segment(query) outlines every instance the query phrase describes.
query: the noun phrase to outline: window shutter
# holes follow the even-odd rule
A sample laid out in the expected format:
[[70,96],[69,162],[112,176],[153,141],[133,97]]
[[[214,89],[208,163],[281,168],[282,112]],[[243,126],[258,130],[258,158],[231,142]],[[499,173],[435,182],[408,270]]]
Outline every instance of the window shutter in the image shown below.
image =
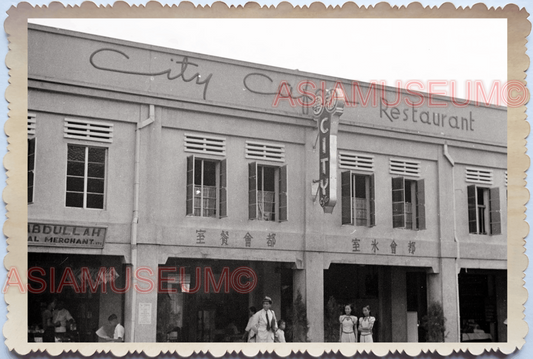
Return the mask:
[[195,159],[193,155],[187,157],[187,177],[186,200],[186,215],[193,215],[194,210],[193,206],[194,196],[194,178],[195,176],[194,171],[194,167]]
[[469,229],[469,233],[477,233],[477,202],[476,195],[477,193],[475,185],[471,185],[467,187],[468,205],[468,213]]
[[28,197],[27,199],[28,203],[33,203],[34,186],[35,154],[35,144],[36,138],[28,138],[28,171],[27,176],[28,174],[27,183]]
[[287,166],[286,165],[279,167],[279,222],[287,221],[288,209],[287,186]]
[[405,227],[405,182],[403,177],[392,178],[392,194],[393,224],[393,228],[401,228]]
[[374,182],[374,174],[368,176],[369,184],[369,199],[370,221],[369,226],[374,226],[376,225],[375,220],[375,203]]
[[501,222],[500,207],[500,203],[499,188],[490,188],[490,214],[491,234],[495,235],[497,234],[501,234]]
[[423,179],[417,181],[417,229],[422,230],[426,229],[425,206],[425,183]]
[[342,205],[341,203],[342,209],[342,224],[353,224],[353,216],[352,209],[353,211],[352,200],[352,183],[351,178],[352,176],[350,171],[345,171],[341,173],[341,197]]
[[256,162],[251,162],[253,163],[249,163],[249,219],[257,219],[257,166]]
[[220,161],[220,174],[219,181],[220,179],[219,200],[219,218],[227,217],[227,172],[226,168],[227,166],[226,159]]

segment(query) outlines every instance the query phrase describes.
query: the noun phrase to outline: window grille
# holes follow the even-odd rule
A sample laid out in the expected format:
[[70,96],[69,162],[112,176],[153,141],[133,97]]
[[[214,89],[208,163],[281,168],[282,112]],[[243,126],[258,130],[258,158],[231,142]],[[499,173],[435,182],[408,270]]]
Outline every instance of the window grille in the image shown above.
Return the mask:
[[492,184],[493,182],[493,172],[492,170],[467,167],[465,172],[466,178],[466,182],[484,184]]
[[225,138],[212,136],[189,134],[185,133],[185,151],[197,153],[214,155],[225,156],[226,152],[226,142]]
[[339,154],[339,167],[345,169],[357,170],[368,171],[374,171],[374,156],[363,155],[354,153],[344,152],[342,150]]
[[411,176],[420,177],[420,161],[413,161],[391,158],[389,162],[389,170],[390,174],[407,176]]
[[271,161],[284,162],[285,160],[285,149],[284,145],[271,144],[267,143],[251,141],[246,141],[245,154],[245,158],[252,159],[267,160]]
[[89,120],[73,119],[66,118],[64,122],[64,137],[68,138],[92,141],[104,142],[111,143],[113,140],[113,125],[108,123]]

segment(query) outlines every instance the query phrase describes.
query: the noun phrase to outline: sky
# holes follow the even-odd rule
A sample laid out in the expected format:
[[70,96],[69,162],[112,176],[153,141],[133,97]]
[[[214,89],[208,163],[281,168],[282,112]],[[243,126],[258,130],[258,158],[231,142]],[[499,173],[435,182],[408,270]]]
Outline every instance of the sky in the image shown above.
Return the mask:
[[[507,77],[506,19],[29,19],[34,23],[177,49],[309,72],[351,80],[384,82],[390,86],[406,87],[408,81],[421,81],[423,87],[416,85],[413,89],[425,92],[446,92],[447,96],[470,98],[463,85],[468,81],[482,81],[487,95],[495,82],[504,83]],[[428,80],[453,80],[457,83],[457,90],[453,94],[449,82],[434,87],[434,91],[430,91]]]

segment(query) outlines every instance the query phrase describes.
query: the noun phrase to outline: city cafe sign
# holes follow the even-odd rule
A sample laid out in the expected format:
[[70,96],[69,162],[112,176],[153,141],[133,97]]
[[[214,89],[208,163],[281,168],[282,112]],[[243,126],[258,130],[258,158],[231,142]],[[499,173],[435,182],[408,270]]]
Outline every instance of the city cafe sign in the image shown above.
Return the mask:
[[330,90],[325,91],[325,96],[321,95],[316,96],[313,108],[313,114],[318,126],[319,150],[319,201],[325,213],[332,213],[337,201],[337,174],[336,170],[337,164],[337,137],[339,122],[345,106],[345,99],[344,92],[339,89]]

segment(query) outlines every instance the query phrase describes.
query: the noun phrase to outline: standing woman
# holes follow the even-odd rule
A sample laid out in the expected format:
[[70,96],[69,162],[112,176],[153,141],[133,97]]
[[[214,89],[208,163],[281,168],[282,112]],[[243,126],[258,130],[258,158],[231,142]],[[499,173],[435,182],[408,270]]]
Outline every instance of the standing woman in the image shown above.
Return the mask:
[[340,322],[340,342],[357,342],[357,317],[350,314],[353,312],[351,304],[347,304],[344,309],[346,314],[340,316],[339,320]]
[[370,316],[370,306],[366,305],[363,309],[363,317],[359,317],[359,324],[358,328],[360,333],[360,342],[368,342],[372,343],[373,341],[372,332],[373,326],[375,322],[375,318],[372,316]]

